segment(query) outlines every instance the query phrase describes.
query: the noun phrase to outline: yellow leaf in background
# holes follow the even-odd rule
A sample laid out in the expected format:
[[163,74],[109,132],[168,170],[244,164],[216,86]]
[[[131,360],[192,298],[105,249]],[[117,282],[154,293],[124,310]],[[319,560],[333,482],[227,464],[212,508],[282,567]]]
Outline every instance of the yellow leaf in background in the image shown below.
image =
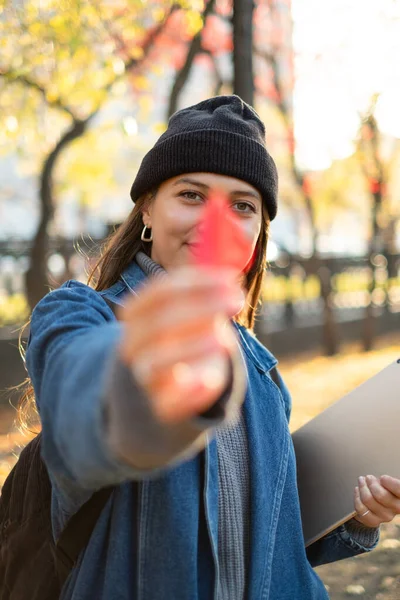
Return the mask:
[[68,48],[64,47],[57,47],[57,60],[59,65],[64,62],[65,62],[69,61],[70,55]]
[[[108,70],[102,69],[95,69],[90,74],[89,72],[87,77],[85,74],[79,82],[80,85],[85,88],[89,96],[91,95],[93,87],[94,91],[100,92],[104,94],[103,89],[108,83],[110,81],[110,75]],[[115,78],[113,77],[111,79]]]
[[49,20],[48,25],[56,30],[60,29],[61,28],[65,28],[67,24],[64,15],[59,13],[53,17]]
[[159,123],[155,123],[153,126],[153,131],[158,134],[160,135],[165,132],[167,127],[165,122],[159,122]]
[[89,47],[79,46],[75,51],[73,55],[73,60],[83,65],[86,65],[93,61],[94,57],[94,53],[90,51]]
[[200,12],[203,12],[204,8],[204,0],[181,0],[180,4],[182,8],[189,10]]
[[29,314],[29,309],[26,298],[23,294],[14,294],[10,296],[1,300],[0,321],[0,325],[3,326],[9,323],[16,323],[25,321]]
[[150,111],[153,107],[153,101],[151,97],[149,96],[143,96],[138,99],[138,103],[140,112],[140,119],[142,120],[146,120]]
[[138,23],[133,22],[128,24],[124,25],[123,30],[124,38],[128,41],[132,42],[135,38],[143,32],[143,29],[136,24]]
[[163,76],[164,72],[164,68],[160,65],[152,65],[151,68],[152,73],[158,77],[159,77]]
[[46,98],[49,103],[52,103],[56,101],[59,97],[59,93],[58,88],[55,87],[51,88],[51,87],[47,90],[46,91]]
[[80,15],[81,22],[85,22],[84,23],[86,27],[94,28],[98,25],[99,18],[100,6],[98,12],[94,7],[90,5],[86,4],[81,8]]
[[203,26],[203,21],[200,13],[190,11],[185,14],[188,32],[189,36],[194,36],[201,30]]
[[104,91],[100,89],[101,90],[92,90],[91,89],[89,97],[86,89],[86,96],[88,96],[86,99],[91,102],[91,106],[95,108],[103,103],[105,99],[105,95]]
[[144,52],[142,48],[138,46],[138,47],[133,48],[129,53],[131,58],[137,60],[141,59],[143,56]]
[[148,91],[150,87],[150,85],[149,81],[145,76],[141,75],[140,75],[134,78],[134,84],[136,88],[140,91]]
[[46,29],[41,22],[35,22],[30,24],[29,24],[28,28],[29,34],[35,37],[41,37],[46,31]]
[[152,10],[152,17],[154,21],[158,22],[162,21],[165,15],[165,9],[161,7],[157,7]]
[[321,287],[319,277],[311,275],[305,280],[304,285],[304,296],[308,299],[314,299],[320,296]]

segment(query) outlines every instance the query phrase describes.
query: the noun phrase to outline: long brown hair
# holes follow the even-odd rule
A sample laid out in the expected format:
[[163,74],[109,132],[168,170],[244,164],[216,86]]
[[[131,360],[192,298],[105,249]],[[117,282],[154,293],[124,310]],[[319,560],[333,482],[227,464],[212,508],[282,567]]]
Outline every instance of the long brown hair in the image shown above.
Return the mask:
[[[104,290],[116,283],[125,269],[132,261],[137,252],[141,250],[150,255],[149,244],[140,240],[143,227],[142,211],[155,199],[157,192],[156,188],[137,200],[133,209],[125,221],[105,241],[100,253],[100,257],[89,272],[88,284],[98,291]],[[252,265],[246,276],[245,285],[247,292],[246,303],[243,309],[235,318],[237,322],[250,330],[254,329],[256,313],[259,304],[264,274],[266,267],[266,252],[268,239],[269,223],[264,210],[261,227]],[[25,391],[21,399],[19,410],[19,425],[24,429],[30,429],[26,426],[33,421],[36,425],[39,420],[34,395],[33,386],[28,378],[25,383]]]

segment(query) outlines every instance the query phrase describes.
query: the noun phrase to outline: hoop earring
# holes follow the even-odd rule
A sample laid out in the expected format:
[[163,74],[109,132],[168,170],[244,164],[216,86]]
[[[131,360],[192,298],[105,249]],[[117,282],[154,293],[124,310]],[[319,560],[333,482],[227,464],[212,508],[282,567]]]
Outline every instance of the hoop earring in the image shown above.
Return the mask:
[[[151,242],[153,239],[151,228],[147,228],[147,226],[145,225],[142,231],[141,238],[142,241],[147,242]],[[145,237],[146,229],[149,229],[150,231],[150,237],[147,238]]]

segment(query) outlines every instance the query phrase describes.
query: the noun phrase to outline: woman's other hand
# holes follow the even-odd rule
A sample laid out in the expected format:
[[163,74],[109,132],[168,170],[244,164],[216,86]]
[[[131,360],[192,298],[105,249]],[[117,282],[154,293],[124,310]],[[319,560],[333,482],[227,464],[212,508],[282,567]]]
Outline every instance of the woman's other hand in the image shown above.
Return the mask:
[[355,488],[354,495],[354,504],[357,514],[354,518],[366,527],[377,528],[383,523],[392,521],[400,512],[400,480],[386,475],[380,477],[379,479],[371,475],[364,477],[359,477],[359,485]]
[[240,312],[244,302],[244,295],[231,272],[204,271],[191,267],[186,267],[169,274],[166,278],[152,282],[142,289],[139,296],[130,298],[117,315],[124,324],[120,353],[123,361],[132,368],[133,374],[149,395],[155,415],[164,422],[177,422],[198,415],[211,407],[228,386],[230,375],[230,354],[237,349],[236,333],[227,320]]

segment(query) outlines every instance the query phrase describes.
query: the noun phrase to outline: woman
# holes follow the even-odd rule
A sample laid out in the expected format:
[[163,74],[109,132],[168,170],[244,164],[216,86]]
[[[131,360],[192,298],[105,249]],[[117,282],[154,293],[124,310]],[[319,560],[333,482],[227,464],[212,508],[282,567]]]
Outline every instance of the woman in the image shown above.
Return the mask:
[[[359,554],[376,546],[381,521],[392,519],[398,508],[397,480],[388,479],[361,484],[354,501],[359,517],[310,547],[307,558],[303,543],[295,469],[295,458],[288,427],[291,397],[278,374],[278,387],[270,378],[277,361],[254,337],[252,329],[265,266],[268,225],[277,211],[277,171],[265,145],[265,129],[257,114],[237,96],[220,96],[175,113],[167,130],[144,158],[130,193],[136,206],[112,239],[100,263],[95,289],[71,280],[45,297],[33,311],[27,361],[43,426],[43,454],[53,486],[52,520],[56,538],[69,518],[95,490],[108,485],[116,486],[77,565],[64,586],[62,600],[108,599],[113,600],[243,600],[317,600],[328,598],[324,586],[310,566]],[[199,271],[192,266],[203,208],[210,189],[219,186],[226,194],[252,249],[238,272]],[[254,261],[245,276],[245,268],[254,254]],[[117,305],[118,321],[111,307]]]

